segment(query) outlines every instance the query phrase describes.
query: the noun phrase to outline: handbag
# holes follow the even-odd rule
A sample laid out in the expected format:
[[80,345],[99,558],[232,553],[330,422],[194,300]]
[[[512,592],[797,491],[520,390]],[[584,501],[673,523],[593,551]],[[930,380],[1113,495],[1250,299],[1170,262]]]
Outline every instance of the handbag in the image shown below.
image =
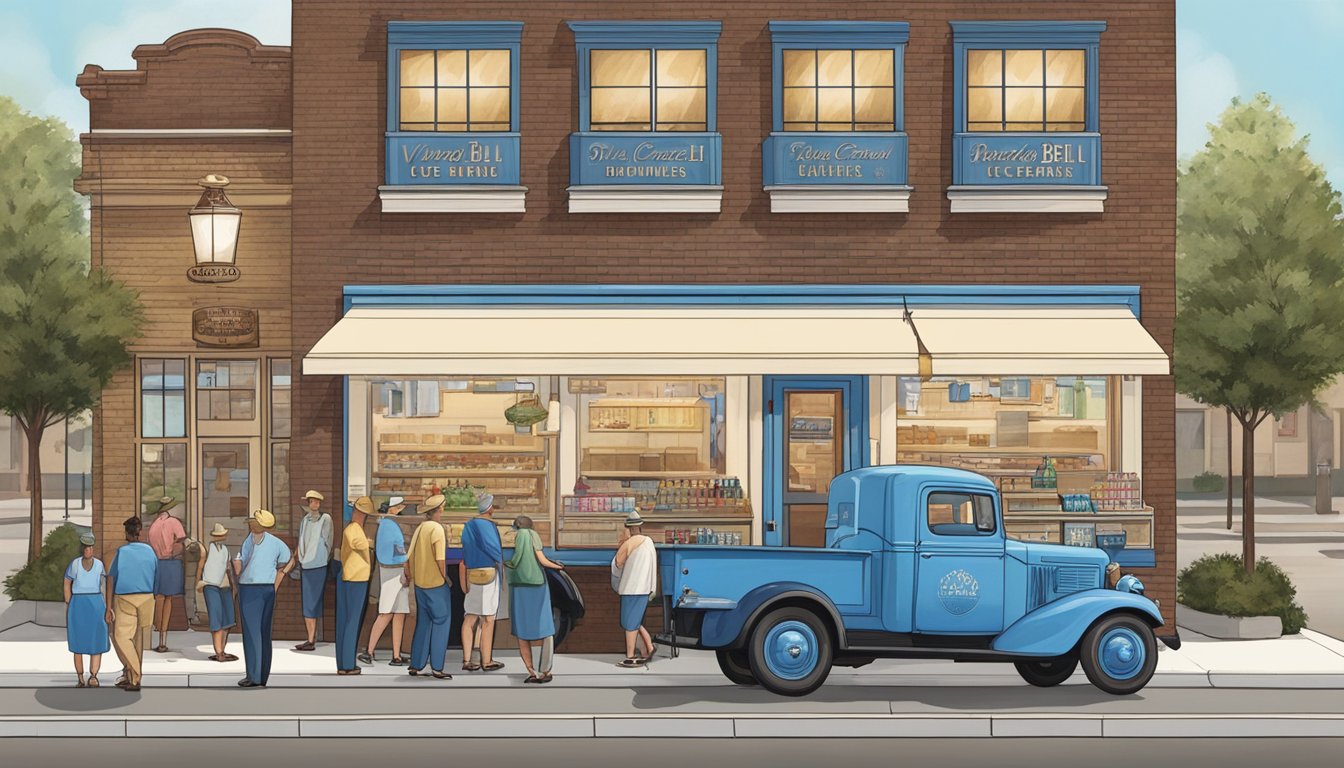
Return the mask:
[[510,423],[520,427],[528,427],[546,420],[549,415],[547,409],[541,405],[540,399],[535,395],[528,395],[517,400],[515,404],[505,410],[505,419]]

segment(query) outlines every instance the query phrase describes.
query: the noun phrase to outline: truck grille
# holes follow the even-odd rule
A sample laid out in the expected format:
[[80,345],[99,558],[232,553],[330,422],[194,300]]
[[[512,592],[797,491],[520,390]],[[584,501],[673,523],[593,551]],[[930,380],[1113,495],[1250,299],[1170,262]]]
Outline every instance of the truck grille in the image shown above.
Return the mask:
[[1034,610],[1065,595],[1099,586],[1099,574],[1096,568],[1079,566],[1056,566],[1034,565],[1029,569],[1027,604],[1027,611]]

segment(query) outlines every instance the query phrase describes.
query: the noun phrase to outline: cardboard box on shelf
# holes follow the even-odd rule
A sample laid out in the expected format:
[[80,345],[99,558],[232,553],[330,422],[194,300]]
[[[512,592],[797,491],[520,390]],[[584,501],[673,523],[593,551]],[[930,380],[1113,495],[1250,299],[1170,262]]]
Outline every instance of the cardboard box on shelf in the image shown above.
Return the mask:
[[701,469],[698,450],[694,448],[670,447],[664,450],[664,470],[669,471],[696,471]]
[[1098,432],[1095,427],[1087,426],[1063,426],[1050,431],[1032,432],[1029,436],[1029,446],[1035,448],[1075,450],[1096,450],[1098,445]]

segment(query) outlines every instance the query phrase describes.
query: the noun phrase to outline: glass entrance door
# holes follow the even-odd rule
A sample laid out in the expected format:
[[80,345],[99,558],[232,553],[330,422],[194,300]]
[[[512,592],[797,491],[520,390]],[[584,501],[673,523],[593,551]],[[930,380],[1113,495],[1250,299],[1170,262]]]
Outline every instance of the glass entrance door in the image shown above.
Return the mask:
[[[200,496],[200,526],[192,536],[204,542],[209,540],[209,533],[217,523],[223,525],[229,532],[227,543],[232,547],[239,545],[246,534],[248,514],[261,503],[260,478],[256,468],[259,453],[256,439],[225,442],[203,442],[200,447],[198,487]],[[286,510],[275,510],[276,515],[279,519]]]
[[824,547],[828,492],[833,478],[845,471],[866,463],[865,419],[859,417],[868,410],[863,379],[846,377],[834,379],[773,378],[767,380],[766,488],[764,538],[767,545]]

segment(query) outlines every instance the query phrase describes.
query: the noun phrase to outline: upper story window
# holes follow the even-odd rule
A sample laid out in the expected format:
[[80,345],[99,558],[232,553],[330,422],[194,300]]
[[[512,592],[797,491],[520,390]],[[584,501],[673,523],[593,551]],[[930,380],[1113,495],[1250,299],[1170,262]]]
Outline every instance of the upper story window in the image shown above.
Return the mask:
[[458,49],[404,49],[399,52],[399,128],[403,131],[435,131],[458,132],[511,130],[512,52],[507,49]]
[[906,22],[824,21],[773,21],[769,24],[772,52],[773,131],[763,144],[763,183],[774,213],[823,212],[908,213],[908,140],[903,127],[903,89],[904,49],[910,33]]
[[1086,51],[1074,49],[976,49],[967,51],[967,131],[1086,131]]
[[186,437],[186,361],[182,359],[143,358],[139,361],[141,380],[141,436],[147,438]]
[[593,131],[705,131],[707,126],[707,94],[706,51],[702,49],[652,49],[630,50],[609,49],[590,51],[591,88],[590,93],[590,124]]
[[1102,213],[1107,193],[1101,174],[1102,137],[1099,132],[1099,49],[1105,22],[1043,21],[951,22],[953,37],[954,92],[953,177],[948,192],[952,213]]
[[387,117],[384,153],[385,183],[378,190],[383,213],[426,213],[523,212],[526,189],[521,184],[519,123],[521,22],[437,22],[395,21],[387,23]]

